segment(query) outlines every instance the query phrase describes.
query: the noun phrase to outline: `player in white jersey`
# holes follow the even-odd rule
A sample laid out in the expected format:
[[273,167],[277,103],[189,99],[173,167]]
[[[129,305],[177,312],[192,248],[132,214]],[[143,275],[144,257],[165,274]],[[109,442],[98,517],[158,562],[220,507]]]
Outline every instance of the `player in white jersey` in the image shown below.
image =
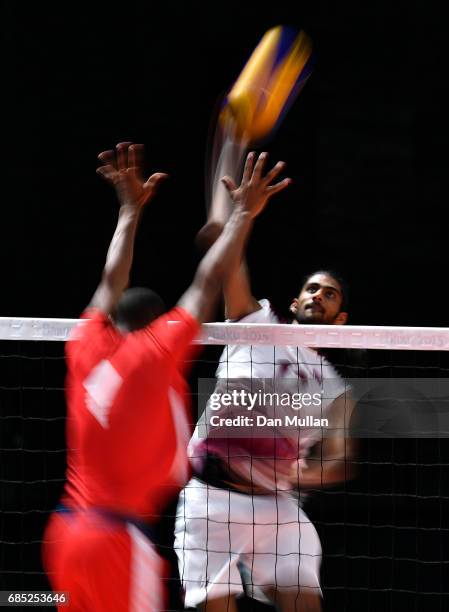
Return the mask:
[[[343,436],[323,437],[321,427],[271,428],[263,433],[249,433],[212,426],[210,401],[205,416],[201,419],[190,444],[194,476],[181,494],[178,506],[175,535],[175,544],[186,607],[199,607],[210,612],[235,612],[235,597],[244,592],[251,597],[275,603],[282,611],[298,610],[315,612],[321,609],[321,594],[319,578],[321,547],[317,533],[293,492],[344,481],[349,446]],[[315,351],[307,348],[258,346],[229,346],[223,351],[217,371],[218,380],[214,395],[221,399],[219,417],[234,416],[238,407],[223,402],[223,393],[242,390],[249,394],[268,389],[270,391],[294,387],[304,393],[320,389],[322,402],[308,410],[311,416],[329,417],[331,427],[344,427],[348,417],[349,405],[343,382],[329,363]],[[293,323],[344,324],[348,318],[344,308],[344,287],[331,273],[322,271],[310,276],[291,305]],[[228,319],[251,323],[280,323],[267,300],[258,301],[252,296],[245,264],[241,262],[232,273],[224,291]],[[218,187],[212,207],[210,224],[224,219],[223,208],[230,203]],[[224,182],[234,203],[240,200],[240,191],[229,177]],[[258,401],[251,414],[267,415],[269,411],[264,401]],[[313,448],[318,445],[319,461],[313,459]],[[291,401],[284,411],[291,410]]]

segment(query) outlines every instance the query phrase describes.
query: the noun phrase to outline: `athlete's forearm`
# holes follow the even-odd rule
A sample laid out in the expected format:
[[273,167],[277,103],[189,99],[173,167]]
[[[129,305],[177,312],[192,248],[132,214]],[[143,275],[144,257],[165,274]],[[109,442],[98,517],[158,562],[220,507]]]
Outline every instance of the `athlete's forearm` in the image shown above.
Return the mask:
[[128,286],[130,273],[133,257],[135,238],[141,211],[136,207],[132,206],[122,205],[120,208],[118,222],[111,242],[108,251],[105,266],[103,272],[103,279],[113,286],[117,292],[121,292]]
[[[224,176],[229,176],[237,180],[241,171],[241,164],[245,149],[244,144],[238,145],[228,138],[223,145],[214,181],[212,199],[208,220],[209,234],[209,248],[219,233],[219,227],[223,228],[225,224],[231,216],[234,206],[228,191],[220,179]],[[258,305],[251,292],[249,274],[244,260],[245,254],[245,247],[253,227],[253,223],[251,223],[241,248],[232,260],[227,273],[223,281],[223,292],[225,300],[225,318],[238,319],[256,309]]]
[[200,322],[210,320],[222,288],[224,280],[234,264],[235,259],[240,257],[252,222],[250,215],[242,206],[237,205],[220,236],[203,258],[198,267],[192,284],[179,300],[178,305],[185,309]]
[[199,266],[192,285],[181,298],[178,304],[187,310],[200,322],[205,321],[211,312],[227,275],[235,269],[236,262],[240,262],[249,233],[252,226],[252,219],[258,215],[264,208],[272,195],[283,190],[289,183],[288,178],[274,185],[270,185],[282,169],[282,164],[274,168],[264,177],[261,176],[266,154],[261,154],[256,162],[256,157],[253,153],[248,155],[241,184],[237,186],[231,177],[225,176],[222,180],[229,192],[234,205],[231,215],[219,237],[203,258]]
[[197,273],[200,277],[213,279],[216,282],[221,285],[227,276],[240,262],[253,221],[250,214],[239,205],[237,204],[226,224],[222,233],[203,258],[199,266]]
[[212,199],[209,211],[208,222],[212,222],[224,226],[232,214],[234,206],[227,190],[221,181],[222,176],[230,176],[237,182],[240,178],[242,161],[245,153],[245,143],[238,144],[228,137],[225,141],[222,148],[215,172],[212,185]]
[[237,205],[234,210],[223,231],[217,240],[207,252],[199,264],[192,284],[179,300],[177,304],[186,310],[201,323],[210,319],[214,310],[226,277],[232,269],[236,260],[241,256],[252,222],[250,214],[241,205]]

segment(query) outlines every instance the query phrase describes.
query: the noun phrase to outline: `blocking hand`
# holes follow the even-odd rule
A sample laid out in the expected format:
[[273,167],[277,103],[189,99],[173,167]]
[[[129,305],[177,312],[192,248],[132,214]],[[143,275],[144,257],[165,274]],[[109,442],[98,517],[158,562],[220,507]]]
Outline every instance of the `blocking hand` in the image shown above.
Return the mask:
[[97,173],[115,188],[121,206],[130,206],[139,209],[144,206],[154,197],[161,182],[169,176],[164,173],[153,173],[146,181],[143,175],[143,158],[144,146],[127,142],[117,144],[115,151],[111,150],[100,153],[98,157],[102,165],[97,169]]
[[269,200],[273,195],[282,191],[292,182],[291,179],[287,178],[272,185],[269,184],[281,173],[285,166],[285,162],[278,162],[265,176],[262,176],[264,165],[268,155],[266,152],[261,153],[258,158],[254,152],[250,152],[247,157],[241,183],[238,187],[230,176],[226,176],[221,179],[227,189],[234,204],[240,205],[251,214],[252,219],[262,212]]

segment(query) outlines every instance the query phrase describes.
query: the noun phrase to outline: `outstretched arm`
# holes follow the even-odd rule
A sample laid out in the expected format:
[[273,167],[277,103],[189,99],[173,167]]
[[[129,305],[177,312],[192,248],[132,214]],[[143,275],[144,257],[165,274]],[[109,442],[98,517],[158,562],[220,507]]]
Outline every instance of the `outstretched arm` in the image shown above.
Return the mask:
[[[225,317],[231,319],[239,319],[260,309],[260,305],[252,294],[248,269],[244,258],[245,252],[246,240],[249,236],[252,229],[252,221],[247,230],[245,240],[240,251],[239,256],[234,258],[230,264],[223,285],[223,290],[225,301]],[[216,240],[233,210],[233,203],[229,190],[222,181],[215,180],[212,201],[207,224],[200,232],[199,240],[204,246],[208,246]],[[217,169],[216,177],[220,172],[220,176],[226,175],[234,180],[239,171],[241,156],[243,152],[243,148],[233,142],[231,134],[223,146]],[[265,178],[269,182],[275,179],[285,166],[284,162],[279,162]]]
[[145,181],[142,174],[143,145],[137,145],[129,143],[121,143],[116,146],[116,151],[111,150],[102,153],[98,156],[102,164],[97,170],[98,174],[114,187],[120,204],[119,216],[117,224],[107,255],[101,281],[89,305],[97,308],[108,314],[114,311],[122,293],[128,285],[133,256],[134,245],[137,227],[144,207],[154,196],[161,181],[168,177],[164,173],[156,173],[152,175]]
[[247,157],[241,184],[237,187],[233,179],[226,175],[222,180],[234,208],[222,232],[201,261],[192,284],[179,301],[179,305],[186,309],[201,322],[209,319],[213,312],[223,284],[228,276],[241,261],[247,239],[252,226],[253,219],[262,212],[271,197],[286,188],[290,183],[290,179],[285,179],[273,185],[270,184],[279,174],[284,166],[283,162],[276,165],[266,176],[262,175],[267,154],[263,153],[256,159],[255,153],[250,153]]
[[[244,149],[244,144],[240,145],[234,142],[232,134],[230,134],[223,145],[214,182],[212,200],[207,223],[199,233],[198,240],[202,246],[208,247],[220,234],[233,209],[232,201],[229,192],[221,181],[217,180],[217,176],[227,175],[235,180],[239,172],[241,159]],[[225,302],[225,317],[231,319],[238,319],[260,309],[260,305],[252,294],[249,274],[244,256],[246,249],[242,249],[240,257],[234,261],[226,277],[223,287]],[[281,161],[273,178],[285,167]],[[252,224],[248,231],[248,237],[252,228]]]
[[[261,306],[252,293],[249,273],[245,256],[245,249],[240,253],[240,258],[235,260],[230,271],[225,280],[223,290],[225,301],[225,318],[233,320],[237,320],[259,310]],[[273,180],[285,167],[285,162],[278,162],[265,179],[269,181]],[[248,233],[248,238],[252,228],[252,224]]]

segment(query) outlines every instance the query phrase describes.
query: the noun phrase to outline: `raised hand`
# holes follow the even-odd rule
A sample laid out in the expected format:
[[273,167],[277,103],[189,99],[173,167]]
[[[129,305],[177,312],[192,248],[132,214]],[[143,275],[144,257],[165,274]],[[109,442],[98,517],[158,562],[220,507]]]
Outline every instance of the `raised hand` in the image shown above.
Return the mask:
[[251,214],[252,218],[256,217],[265,207],[269,200],[273,195],[282,191],[292,182],[291,179],[287,178],[272,185],[269,184],[281,173],[285,166],[285,162],[279,162],[264,176],[262,176],[264,165],[268,155],[265,151],[258,156],[252,151],[247,157],[241,183],[238,187],[230,176],[226,176],[221,179],[227,189],[234,204],[240,205]]
[[154,197],[161,182],[169,176],[164,173],[153,173],[146,181],[143,175],[143,160],[144,146],[127,142],[117,144],[115,151],[111,150],[100,153],[98,157],[102,165],[97,169],[97,173],[115,188],[121,206],[129,206],[140,209]]

